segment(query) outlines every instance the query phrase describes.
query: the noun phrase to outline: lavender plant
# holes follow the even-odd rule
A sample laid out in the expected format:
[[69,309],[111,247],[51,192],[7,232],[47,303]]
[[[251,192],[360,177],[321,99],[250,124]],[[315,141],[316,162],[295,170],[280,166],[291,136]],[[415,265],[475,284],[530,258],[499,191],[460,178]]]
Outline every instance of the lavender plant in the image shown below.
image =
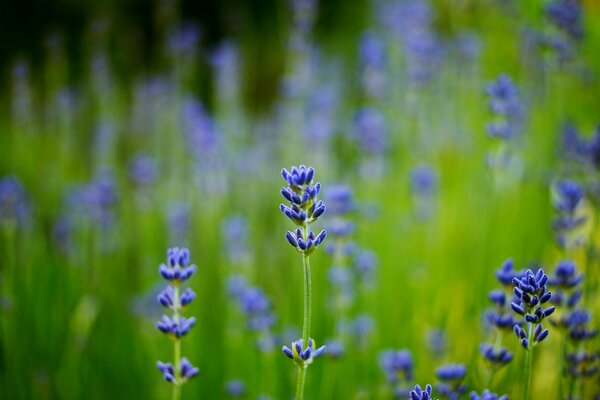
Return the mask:
[[579,228],[586,222],[586,216],[581,214],[580,210],[580,206],[584,198],[584,188],[578,183],[571,180],[560,180],[555,185],[555,191],[554,206],[558,214],[554,221],[553,226],[558,245],[568,252],[581,245],[585,242],[585,237]]
[[515,318],[512,312],[508,301],[512,287],[512,278],[521,274],[513,269],[513,259],[507,259],[502,265],[500,269],[496,271],[496,277],[503,289],[495,289],[489,292],[488,297],[493,306],[487,309],[484,314],[484,320],[487,327],[491,328],[494,337],[493,344],[483,342],[480,346],[480,352],[489,369],[489,374],[487,386],[490,386],[495,372],[512,361],[513,355],[509,350],[502,345],[504,335],[513,330],[514,324],[521,324],[521,322]]
[[273,350],[274,336],[272,332],[272,328],[275,323],[275,316],[272,310],[271,302],[262,289],[248,285],[244,277],[240,275],[233,275],[228,278],[227,283],[227,287],[229,294],[236,303],[239,309],[245,317],[247,326],[250,331],[256,334],[256,344],[259,350],[266,352]]
[[436,389],[440,394],[444,396],[449,400],[456,400],[467,391],[467,386],[462,383],[467,371],[466,367],[462,364],[446,364],[436,369],[436,375],[440,382],[436,385]]
[[[577,388],[582,393],[583,379],[593,377],[599,370],[598,357],[598,352],[589,352],[585,345],[597,336],[598,330],[587,327],[591,319],[591,314],[578,306],[582,296],[581,284],[583,280],[583,275],[577,273],[575,265],[572,261],[564,260],[557,264],[553,275],[549,280],[549,284],[555,289],[551,302],[560,308],[560,313],[557,317],[550,320],[552,324],[561,330],[563,335],[562,358],[563,367],[562,372],[567,379],[568,398],[575,398]],[[561,383],[561,394],[563,388]]]
[[531,378],[533,351],[534,346],[546,339],[549,333],[548,329],[543,329],[542,320],[553,314],[555,310],[555,306],[541,307],[552,299],[552,293],[547,290],[548,277],[540,267],[535,273],[530,269],[526,270],[525,274],[521,277],[514,277],[513,280],[515,298],[511,303],[511,307],[514,312],[522,317],[527,326],[527,332],[518,324],[514,324],[514,331],[521,344],[526,351],[525,358],[525,368],[523,392],[523,398],[528,400]]
[[321,201],[316,200],[321,188],[320,182],[313,185],[314,168],[302,165],[298,167],[292,166],[289,172],[285,167],[282,171],[282,176],[288,187],[283,187],[281,191],[284,198],[289,202],[289,206],[281,204],[280,209],[298,228],[294,231],[287,231],[286,236],[289,243],[302,255],[304,278],[304,312],[302,336],[299,340],[292,342],[291,349],[283,345],[282,352],[299,366],[296,393],[296,400],[302,400],[304,396],[304,389],[307,369],[314,359],[323,354],[326,350],[325,345],[317,348],[314,341],[310,336],[312,305],[312,291],[310,261],[309,255],[321,245],[326,237],[326,233],[323,229],[317,236],[309,227],[325,212],[325,206]]
[[413,377],[413,363],[412,356],[409,350],[405,349],[400,350],[387,350],[380,353],[379,362],[386,376],[389,385],[392,387],[395,398],[406,398],[409,393],[409,384]]
[[486,128],[489,136],[497,141],[494,151],[489,154],[488,159],[489,166],[495,171],[501,170],[509,166],[512,158],[511,147],[515,137],[520,131],[523,113],[523,107],[518,89],[510,77],[501,73],[495,80],[486,86],[486,92],[488,96],[488,104],[494,119],[488,123]]
[[157,328],[174,340],[174,348],[173,363],[169,362],[165,363],[158,361],[157,366],[166,381],[173,384],[172,399],[177,400],[181,398],[181,385],[199,373],[199,370],[190,363],[187,358],[181,356],[181,338],[187,334],[194,325],[197,320],[193,317],[186,318],[181,315],[183,308],[191,303],[196,295],[191,288],[182,289],[182,284],[189,280],[196,270],[196,265],[189,265],[190,257],[188,249],[175,247],[169,249],[167,253],[167,264],[160,264],[159,271],[161,275],[169,284],[157,297],[158,302],[173,313],[171,317],[164,315],[157,323]]

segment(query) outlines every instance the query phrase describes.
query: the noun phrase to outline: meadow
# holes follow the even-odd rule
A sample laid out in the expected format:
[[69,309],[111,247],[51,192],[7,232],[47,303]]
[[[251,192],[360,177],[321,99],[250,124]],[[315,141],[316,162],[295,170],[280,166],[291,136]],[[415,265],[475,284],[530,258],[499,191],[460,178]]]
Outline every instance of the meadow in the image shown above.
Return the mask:
[[[298,369],[281,351],[295,341],[303,336],[304,263],[309,253],[285,234],[298,226],[308,230],[306,218],[282,214],[280,204],[293,207],[296,202],[282,195],[282,187],[301,195],[320,183],[318,198],[326,208],[310,229],[328,235],[310,255],[312,271],[312,324],[310,337],[327,348],[307,369],[304,399],[407,399],[415,385],[433,385],[433,399],[479,399],[485,389],[512,399],[600,399],[598,326],[600,254],[599,208],[600,204],[600,6],[594,1],[557,0],[485,1],[381,0],[370,3],[363,28],[353,37],[316,40],[312,30],[319,11],[314,0],[289,1],[289,25],[274,102],[259,112],[248,106],[248,59],[248,43],[229,39],[208,50],[199,46],[201,28],[181,18],[162,20],[156,45],[159,66],[121,79],[118,71],[137,50],[110,40],[111,22],[100,19],[86,33],[82,69],[76,82],[61,33],[49,34],[41,62],[17,56],[4,72],[0,104],[0,399],[168,399],[174,388],[157,369],[157,361],[173,362],[173,343],[155,325],[166,311],[158,300],[166,284],[158,267],[197,265],[193,276],[180,284],[196,293],[181,313],[196,320],[180,342],[182,354],[200,371],[180,386],[182,399],[294,399]],[[314,180],[293,184],[281,170],[303,165],[314,168]],[[526,269],[549,276],[539,287],[527,280]],[[540,303],[557,309],[533,321]],[[189,261],[178,253],[166,253],[171,248],[189,248]],[[268,57],[255,67],[270,74]],[[313,205],[312,198],[298,203],[301,211]]]

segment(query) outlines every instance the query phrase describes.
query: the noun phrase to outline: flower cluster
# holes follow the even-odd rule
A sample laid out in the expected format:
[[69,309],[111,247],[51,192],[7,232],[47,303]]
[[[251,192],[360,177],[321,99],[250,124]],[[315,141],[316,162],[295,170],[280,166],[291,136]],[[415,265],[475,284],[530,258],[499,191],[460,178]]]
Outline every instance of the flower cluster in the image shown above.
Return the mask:
[[519,129],[520,121],[522,117],[523,108],[518,89],[509,76],[505,75],[499,75],[496,80],[486,86],[486,91],[489,97],[489,105],[491,112],[495,115],[496,119],[487,125],[487,129],[488,133],[491,137],[503,140],[508,140],[515,136]]
[[466,367],[462,364],[447,364],[436,369],[436,375],[440,382],[436,387],[436,390],[450,400],[456,400],[467,391],[467,386],[462,383],[467,371]]
[[574,378],[594,376],[600,367],[598,363],[599,354],[590,352],[585,349],[585,343],[594,339],[598,334],[598,329],[588,327],[592,315],[587,311],[578,307],[583,292],[579,287],[583,279],[583,275],[577,273],[575,265],[572,261],[562,260],[557,265],[553,275],[549,280],[549,284],[556,290],[551,301],[560,307],[561,313],[557,318],[550,320],[553,325],[563,330],[570,347],[565,349],[564,357],[567,365],[565,372]]
[[409,383],[413,378],[413,362],[411,354],[409,350],[404,349],[400,350],[388,350],[384,351],[380,354],[379,361],[380,365],[386,376],[388,383],[393,386],[395,398],[406,398],[409,392],[408,388]]
[[438,184],[438,177],[435,170],[429,165],[425,164],[415,166],[411,171],[410,176],[411,189],[413,200],[413,205],[417,218],[424,220],[429,219],[434,211],[435,206],[434,202]]
[[493,345],[485,343],[480,345],[480,352],[486,362],[492,368],[499,368],[509,363],[513,358],[512,353],[505,348],[501,346],[502,334],[512,331],[515,324],[522,324],[519,320],[515,318],[510,309],[508,298],[509,294],[508,292],[512,287],[512,279],[516,276],[520,276],[520,272],[513,270],[513,260],[508,258],[496,272],[496,277],[503,289],[495,289],[490,292],[488,297],[493,306],[485,311],[484,315],[484,319],[487,325],[492,328],[496,338]]
[[[179,384],[185,382],[199,373],[199,370],[190,363],[187,358],[183,357],[180,362],[180,375],[178,380]],[[175,371],[172,363],[163,363],[158,360],[157,365],[159,370],[163,375],[166,381],[172,383],[176,383]]]
[[555,197],[553,202],[558,215],[554,221],[553,226],[558,244],[563,248],[568,249],[583,244],[584,238],[577,229],[585,222],[587,218],[579,212],[584,196],[584,191],[582,186],[575,181],[567,180],[557,181],[555,188]]
[[385,93],[386,83],[385,66],[386,62],[385,45],[374,31],[367,31],[362,36],[359,49],[361,69],[361,82],[365,92],[370,97],[374,99],[381,99]]
[[282,350],[285,355],[289,358],[293,360],[300,368],[305,368],[313,362],[313,360],[324,354],[326,350],[326,346],[322,346],[315,349],[315,343],[313,339],[309,337],[307,349],[303,349],[303,340],[301,339],[295,341],[291,343],[291,348],[286,347],[288,346],[283,346]]
[[0,224],[12,223],[19,224],[23,224],[27,219],[29,212],[29,208],[26,199],[25,191],[19,180],[11,176],[0,179]]
[[496,395],[498,394],[493,393],[486,389],[481,395],[474,391],[469,394],[469,400],[508,400],[508,396],[504,395],[502,396]]
[[582,8],[580,2],[576,0],[554,0],[546,6],[545,11],[548,21],[573,40],[579,40],[583,35],[583,17]]
[[[539,269],[534,273],[532,270],[528,269],[523,277],[519,278],[517,277],[513,278],[514,292],[515,297],[513,302],[511,302],[511,307],[516,314],[523,316],[524,321],[529,324],[529,329],[527,333],[520,325],[514,324],[514,331],[524,348],[529,349],[534,345],[544,340],[548,335],[548,329],[543,329],[542,320],[549,316],[555,311],[555,306],[550,306],[544,309],[542,306],[551,300],[552,296],[551,292],[547,291],[548,276],[544,273],[543,269]],[[534,329],[531,328],[535,325]]]
[[409,395],[409,399],[412,400],[431,400],[433,399],[432,394],[432,386],[429,384],[427,384],[424,390],[417,384],[414,389],[410,391]]
[[316,200],[321,188],[320,182],[313,185],[314,169],[303,165],[299,167],[292,167],[289,172],[284,168],[282,171],[282,176],[289,186],[282,188],[281,193],[285,199],[289,201],[289,206],[281,204],[280,209],[287,217],[299,227],[293,232],[289,231],[285,234],[288,241],[299,252],[305,255],[310,255],[325,239],[326,233],[323,229],[317,236],[309,229],[309,225],[316,221],[325,211],[325,206],[322,201]]
[[161,264],[159,268],[160,273],[164,279],[176,285],[188,280],[196,271],[196,265],[189,265],[190,258],[188,249],[175,247],[168,250],[167,257],[167,264]]
[[194,300],[195,294],[190,287],[182,291],[180,286],[192,276],[196,269],[195,265],[189,265],[190,257],[188,249],[175,247],[169,249],[167,253],[167,264],[161,264],[159,270],[162,277],[171,283],[157,295],[158,302],[173,313],[171,317],[163,315],[156,325],[159,330],[175,340],[175,352],[174,363],[157,362],[157,367],[167,381],[176,385],[180,385],[199,373],[198,368],[194,367],[185,357],[180,359],[180,339],[187,334],[197,321],[194,317],[186,318],[181,315],[181,311]]
[[246,281],[244,277],[239,275],[234,275],[228,278],[227,284],[228,293],[235,302],[238,308],[246,318],[246,324],[249,330],[258,334],[257,345],[260,350],[269,351],[273,349],[274,336],[271,330],[276,320],[275,316],[272,310],[272,305],[270,300],[263,290],[257,287],[250,286]]

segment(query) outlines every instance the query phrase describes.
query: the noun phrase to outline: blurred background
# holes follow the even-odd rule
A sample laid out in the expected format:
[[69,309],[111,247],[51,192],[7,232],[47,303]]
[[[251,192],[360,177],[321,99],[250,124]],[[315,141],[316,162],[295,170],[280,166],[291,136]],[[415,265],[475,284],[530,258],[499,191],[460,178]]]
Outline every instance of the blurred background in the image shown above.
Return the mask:
[[[184,312],[198,321],[182,342],[183,352],[201,373],[183,387],[183,398],[290,399],[295,387],[296,367],[280,353],[281,346],[299,338],[302,319],[302,258],[287,244],[284,234],[293,226],[279,211],[282,168],[302,164],[314,166],[328,210],[316,225],[329,230],[328,245],[313,253],[314,305],[313,338],[331,348],[328,355],[312,364],[307,379],[306,399],[393,399],[410,385],[436,382],[435,369],[448,361],[467,365],[466,386],[480,392],[485,388],[519,399],[523,354],[513,334],[500,339],[515,358],[492,377],[479,352],[479,344],[500,338],[483,318],[490,290],[499,286],[494,273],[510,257],[517,269],[540,266],[549,271],[566,256],[588,277],[598,275],[596,213],[598,201],[597,147],[600,117],[600,4],[596,1],[425,0],[331,1],[302,0],[206,1],[41,1],[0,2],[0,302],[0,398],[5,399],[164,399],[171,389],[156,369],[156,360],[170,361],[173,345],[154,325],[163,312],[155,297],[164,285],[157,270],[170,246],[187,246],[198,271],[189,283],[199,297]],[[557,330],[535,351],[534,398],[561,398],[561,333]],[[582,185],[586,196],[577,207],[587,220],[570,247],[552,221],[561,210],[555,205],[557,180],[574,179]],[[409,349],[415,374],[391,380],[381,358],[387,349]],[[592,399],[599,389],[597,374],[580,384],[579,399]],[[593,280],[586,288],[585,305],[594,314],[600,305]],[[598,351],[595,338],[585,349]]]

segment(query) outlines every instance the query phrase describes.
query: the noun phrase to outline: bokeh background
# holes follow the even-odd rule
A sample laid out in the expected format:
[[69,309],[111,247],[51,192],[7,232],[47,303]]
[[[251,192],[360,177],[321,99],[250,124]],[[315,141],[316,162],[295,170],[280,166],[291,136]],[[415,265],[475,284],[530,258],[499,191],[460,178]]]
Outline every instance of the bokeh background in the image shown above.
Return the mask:
[[[302,319],[302,259],[284,240],[291,223],[279,211],[282,168],[302,164],[315,166],[326,206],[344,186],[353,194],[348,214],[325,213],[318,225],[326,229],[341,217],[355,225],[349,237],[329,236],[330,249],[343,246],[341,253],[319,249],[313,256],[314,311],[313,338],[344,354],[316,360],[308,372],[306,399],[392,399],[393,389],[379,363],[382,350],[410,349],[415,375],[407,384],[436,382],[435,369],[448,361],[466,364],[468,388],[481,391],[489,384],[478,346],[494,337],[481,314],[489,307],[488,292],[499,285],[493,272],[511,257],[517,269],[540,265],[550,272],[559,260],[570,256],[587,278],[598,275],[595,185],[597,174],[594,165],[578,168],[578,161],[565,156],[565,132],[578,132],[581,142],[594,136],[600,115],[600,3],[593,0],[573,2],[581,14],[562,27],[546,11],[553,1],[440,0],[322,1],[32,1],[0,2],[0,398],[5,399],[165,399],[171,391],[156,369],[156,360],[170,360],[173,344],[154,327],[162,311],[155,298],[163,284],[157,271],[170,246],[187,246],[199,271],[189,283],[199,297],[184,313],[197,317],[197,324],[183,341],[183,353],[202,371],[184,387],[183,398],[225,399],[234,397],[228,387],[233,379],[244,383],[244,398],[290,399],[294,391],[296,368],[279,352],[282,345],[299,338]],[[556,180],[577,178],[587,190],[580,209],[587,217],[581,246],[567,251],[557,243],[552,226]],[[559,398],[562,333],[552,329],[548,340],[535,350],[534,399]],[[505,116],[492,113],[487,88],[501,73],[510,77],[516,88],[520,114],[510,135],[490,135],[489,123]],[[516,357],[493,377],[490,389],[519,400],[524,352],[510,333],[502,341]],[[595,375],[582,385],[580,399],[592,399],[599,389]],[[600,305],[593,284],[586,286],[585,304],[593,314]],[[245,282],[244,297],[233,289],[242,276]],[[594,339],[588,349],[599,349]]]

